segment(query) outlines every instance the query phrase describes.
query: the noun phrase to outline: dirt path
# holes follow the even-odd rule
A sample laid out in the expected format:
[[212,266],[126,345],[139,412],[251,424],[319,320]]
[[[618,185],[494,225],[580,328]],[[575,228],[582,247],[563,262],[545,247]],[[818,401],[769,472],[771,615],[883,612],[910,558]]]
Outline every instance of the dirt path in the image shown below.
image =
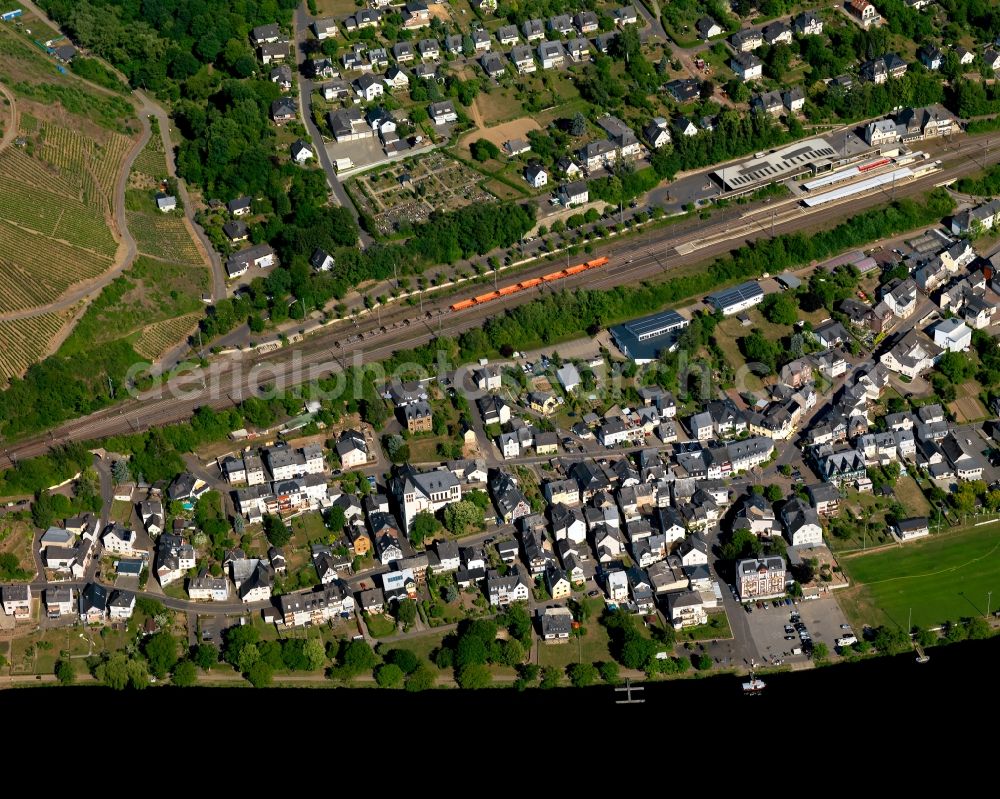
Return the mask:
[[169,134],[170,128],[170,120],[164,109],[141,91],[137,90],[133,93],[141,101],[140,113],[149,116],[155,116],[158,121],[160,135],[166,155],[168,175],[176,180],[181,201],[184,207],[185,225],[192,237],[204,263],[209,265],[212,278],[212,297],[216,302],[226,296],[226,278],[221,261],[201,227],[194,220],[193,205],[184,182],[177,178],[174,150]]
[[125,191],[128,175],[136,158],[148,142],[151,132],[150,126],[146,117],[139,117],[143,130],[139,138],[133,145],[126,157],[116,183],[112,219],[112,223],[119,236],[119,245],[112,267],[98,277],[80,283],[53,303],[22,310],[0,313],[0,322],[28,318],[67,310],[101,290],[130,266],[137,255],[137,244],[126,226],[125,207]]
[[4,129],[3,137],[0,140],[0,152],[6,149],[13,141],[17,134],[19,119],[17,107],[13,94],[4,86],[0,83],[0,94],[8,101],[11,113],[11,121],[9,126]]
[[465,135],[461,140],[459,146],[467,148],[475,141],[481,138],[486,139],[501,148],[506,141],[517,138],[526,139],[528,131],[542,129],[539,124],[533,117],[522,117],[488,127],[485,123],[478,105],[478,97],[469,108],[470,119],[476,124],[476,128]]
[[[176,177],[173,148],[169,140],[169,121],[164,110],[139,91],[133,93],[139,103],[136,112],[143,131],[130,150],[123,163],[116,182],[110,223],[119,240],[119,246],[111,268],[96,278],[79,283],[56,301],[42,306],[0,313],[0,322],[13,321],[72,310],[72,316],[48,344],[40,357],[44,358],[56,351],[72,331],[87,305],[102,289],[132,266],[138,254],[137,245],[126,224],[125,205],[125,193],[129,174],[136,159],[148,142],[152,133],[149,116],[157,117],[167,157],[168,175]],[[213,283],[212,290],[213,300],[225,297],[225,283],[220,260],[205,239],[203,231],[193,222],[193,210],[185,186],[178,180],[178,190],[185,208],[185,224],[201,256],[203,263],[210,265]],[[17,128],[14,124],[0,142],[1,152],[16,135]],[[16,121],[17,114],[13,96],[5,87],[0,86],[0,93],[9,100]]]

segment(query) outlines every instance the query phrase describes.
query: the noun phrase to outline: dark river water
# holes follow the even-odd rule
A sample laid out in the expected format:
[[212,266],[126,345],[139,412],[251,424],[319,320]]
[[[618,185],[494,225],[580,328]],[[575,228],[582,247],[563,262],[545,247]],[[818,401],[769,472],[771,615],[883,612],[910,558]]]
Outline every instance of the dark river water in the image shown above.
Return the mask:
[[619,695],[608,686],[540,691],[491,690],[465,693],[453,689],[416,694],[365,689],[283,689],[268,691],[229,689],[159,689],[117,693],[100,688],[40,688],[0,692],[0,710],[8,718],[35,719],[42,725],[54,718],[86,718],[98,706],[106,720],[121,714],[130,719],[143,718],[162,733],[190,734],[193,719],[213,717],[228,728],[246,711],[268,726],[274,721],[286,732],[310,728],[323,717],[354,727],[381,726],[390,718],[419,719],[420,729],[449,729],[467,722],[481,729],[482,721],[521,718],[541,735],[549,725],[542,720],[571,719],[570,727],[624,723],[632,732],[660,727],[666,718],[674,732],[700,728],[712,738],[720,734],[752,735],[753,718],[769,733],[813,724],[826,730],[845,727],[860,735],[900,732],[910,720],[920,725],[950,719],[964,722],[996,713],[993,676],[1000,651],[1000,637],[931,649],[929,663],[917,664],[912,654],[827,667],[804,672],[763,675],[768,685],[760,696],[743,696],[740,677],[726,676],[647,684],[641,694],[645,703],[616,705]]

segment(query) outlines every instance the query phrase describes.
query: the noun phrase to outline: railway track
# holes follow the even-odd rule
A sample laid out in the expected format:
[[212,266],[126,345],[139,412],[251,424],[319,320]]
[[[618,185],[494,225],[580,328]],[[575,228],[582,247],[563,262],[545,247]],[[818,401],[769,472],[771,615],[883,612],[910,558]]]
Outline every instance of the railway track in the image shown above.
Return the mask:
[[[42,454],[55,444],[70,440],[90,440],[187,419],[198,406],[224,408],[258,393],[260,386],[279,382],[289,387],[312,367],[324,365],[325,374],[342,370],[351,362],[370,363],[386,359],[399,349],[417,346],[437,336],[454,336],[482,324],[508,307],[530,301],[545,292],[580,287],[603,289],[656,277],[677,266],[710,260],[757,238],[834,222],[892,199],[888,191],[879,191],[808,211],[791,209],[797,198],[748,211],[728,210],[704,227],[680,233],[672,227],[648,231],[623,242],[613,240],[594,248],[610,261],[603,269],[587,270],[485,303],[451,312],[453,297],[428,300],[429,311],[415,318],[412,306],[398,306],[377,320],[370,317],[363,323],[344,321],[300,343],[280,350],[266,362],[268,369],[256,375],[253,370],[260,356],[250,350],[217,363],[214,384],[221,388],[216,392],[204,387],[189,388],[184,396],[158,396],[150,391],[128,402],[67,423],[52,431],[8,446],[0,460],[0,466],[9,465],[16,459]],[[984,151],[977,140],[971,140],[941,155],[946,161],[941,170],[894,188],[896,198],[911,195],[1000,161],[1000,152],[994,152],[976,162],[971,156]],[[553,271],[551,262],[526,271],[522,281]],[[684,244],[695,246],[686,253],[677,252]],[[779,220],[775,209],[788,207]]]

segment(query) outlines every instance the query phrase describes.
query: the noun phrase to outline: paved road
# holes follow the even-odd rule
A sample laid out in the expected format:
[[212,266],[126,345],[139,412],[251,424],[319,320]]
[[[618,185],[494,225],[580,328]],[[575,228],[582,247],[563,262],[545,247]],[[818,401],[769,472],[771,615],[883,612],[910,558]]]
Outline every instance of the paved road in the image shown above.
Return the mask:
[[[54,441],[87,440],[189,418],[194,409],[205,404],[219,409],[237,403],[266,384],[290,386],[345,369],[348,360],[369,363],[383,360],[401,348],[416,346],[438,336],[455,336],[503,312],[504,308],[530,301],[546,291],[553,292],[585,285],[589,288],[602,289],[654,278],[675,266],[703,262],[751,240],[810,227],[829,226],[864,209],[886,204],[888,192],[878,192],[836,204],[808,210],[790,206],[792,213],[771,223],[771,208],[762,208],[747,214],[731,208],[707,224],[693,219],[694,227],[681,231],[672,227],[654,230],[620,244],[613,241],[595,249],[595,254],[611,254],[615,260],[608,268],[579,275],[539,289],[539,295],[529,291],[458,313],[447,312],[449,303],[480,290],[475,286],[450,298],[424,303],[429,310],[424,318],[412,318],[413,309],[403,305],[386,311],[379,321],[370,317],[334,325],[300,343],[269,354],[263,372],[256,353],[242,353],[216,361],[218,372],[207,387],[192,386],[181,396],[170,396],[171,392],[155,389],[118,407],[109,408],[64,424],[52,433],[21,442],[9,449],[21,458],[44,453]],[[945,169],[895,188],[896,197],[921,193],[937,183],[974,172],[982,166],[969,155],[981,152],[979,142],[971,140],[948,155],[952,164]],[[544,263],[521,274],[521,278],[550,271],[551,265]],[[990,163],[1000,162],[1000,151],[995,151],[986,159]],[[676,252],[680,245],[687,254]]]
[[304,1],[296,10],[294,17],[294,27],[293,38],[299,86],[299,112],[308,131],[318,158],[326,174],[333,198],[337,204],[349,210],[359,224],[359,236],[362,249],[375,242],[370,235],[360,228],[360,217],[354,205],[339,179],[327,152],[323,136],[312,119],[312,94],[315,84],[304,74],[303,65],[307,61],[306,44],[310,38],[308,27],[312,19],[308,12],[307,6]]

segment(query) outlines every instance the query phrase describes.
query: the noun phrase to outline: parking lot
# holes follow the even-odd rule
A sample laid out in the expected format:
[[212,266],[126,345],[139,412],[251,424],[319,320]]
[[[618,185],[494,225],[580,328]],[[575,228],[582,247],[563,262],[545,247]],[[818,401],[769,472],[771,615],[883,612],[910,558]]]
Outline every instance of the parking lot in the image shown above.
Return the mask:
[[[815,600],[803,600],[790,606],[783,604],[779,607],[774,607],[772,601],[766,601],[763,608],[758,608],[755,602],[751,603],[752,613],[747,616],[747,622],[757,650],[765,661],[783,660],[788,666],[808,660],[807,652],[808,647],[803,645],[803,634],[794,628],[792,614],[797,614],[812,644],[823,642],[833,655],[836,639],[848,633],[840,626],[848,623],[837,602],[832,596],[828,595]],[[802,649],[801,654],[792,654],[794,649]]]
[[238,624],[241,617],[237,616],[205,615],[200,615],[198,618],[199,625],[201,632],[201,640],[206,643],[210,643],[215,645],[221,647],[223,639],[222,634],[225,629]]

